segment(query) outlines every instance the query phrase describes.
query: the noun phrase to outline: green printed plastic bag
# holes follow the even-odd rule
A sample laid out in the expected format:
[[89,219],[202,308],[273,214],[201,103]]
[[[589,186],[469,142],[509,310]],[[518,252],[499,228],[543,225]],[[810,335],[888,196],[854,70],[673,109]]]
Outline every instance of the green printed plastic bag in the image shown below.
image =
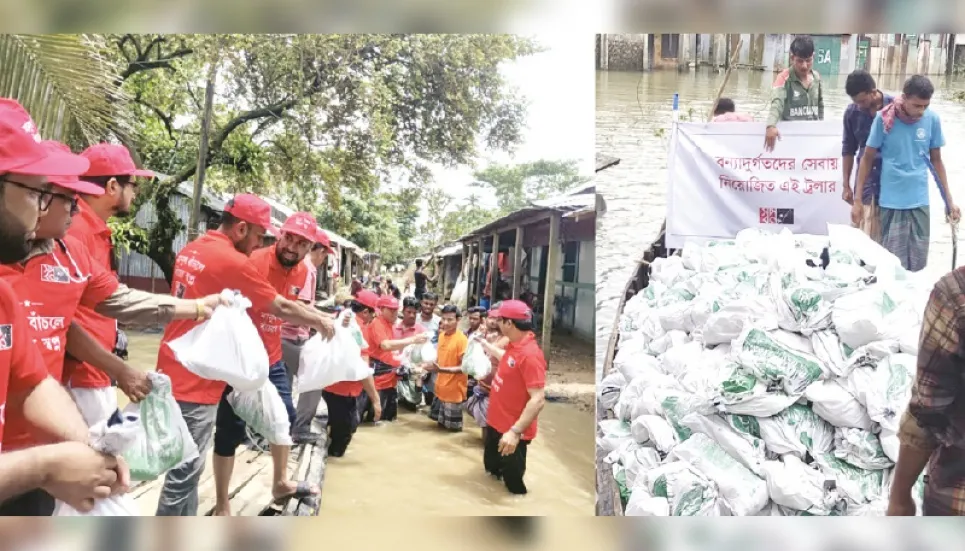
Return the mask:
[[140,404],[130,404],[125,410],[138,410],[142,429],[133,445],[122,454],[130,469],[132,479],[136,481],[148,481],[156,479],[172,468],[199,457],[199,450],[186,425],[179,406],[172,394],[170,379],[165,375],[151,371],[148,375],[152,385],[152,390]]
[[850,501],[859,505],[873,502],[884,494],[887,480],[886,470],[868,470],[859,468],[837,458],[830,452],[816,457],[816,462],[824,473],[834,478],[839,489]]
[[744,330],[739,338],[735,341],[733,351],[739,363],[757,377],[764,380],[769,386],[778,385],[789,395],[800,396],[810,384],[821,378],[825,374],[820,361],[815,357],[793,349],[783,344],[761,329],[751,327]]
[[797,404],[793,404],[785,410],[774,416],[758,419],[758,425],[767,450],[780,455],[792,453],[803,459],[807,452],[814,456],[831,452],[834,442],[834,428],[828,423],[815,414],[810,407]]
[[868,470],[887,469],[894,466],[894,462],[888,457],[883,449],[879,436],[869,431],[856,428],[836,428],[834,436],[834,448],[833,453],[835,457],[857,467]]

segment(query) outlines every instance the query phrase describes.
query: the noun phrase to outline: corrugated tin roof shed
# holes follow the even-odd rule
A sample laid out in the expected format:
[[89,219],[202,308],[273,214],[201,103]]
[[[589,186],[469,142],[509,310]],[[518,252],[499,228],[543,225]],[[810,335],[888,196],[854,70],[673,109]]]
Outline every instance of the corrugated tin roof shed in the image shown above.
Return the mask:
[[608,156],[603,154],[598,153],[595,155],[596,167],[595,171],[599,172],[606,169],[616,165],[620,163],[620,159],[615,157]]
[[493,230],[511,225],[518,221],[525,220],[540,212],[551,211],[561,212],[565,218],[573,217],[589,213],[595,213],[597,206],[597,196],[595,192],[595,185],[589,184],[584,184],[560,195],[550,198],[533,202],[530,206],[521,209],[474,230],[459,239],[460,242],[464,242],[474,237],[491,234]]

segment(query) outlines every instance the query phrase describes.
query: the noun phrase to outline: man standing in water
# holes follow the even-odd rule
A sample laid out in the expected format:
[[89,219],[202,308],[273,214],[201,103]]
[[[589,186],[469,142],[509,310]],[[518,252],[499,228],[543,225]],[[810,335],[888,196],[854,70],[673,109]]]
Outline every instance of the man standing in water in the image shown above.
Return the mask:
[[[438,296],[430,292],[426,292],[420,302],[420,313],[415,322],[424,328],[431,342],[436,343],[438,342],[439,329],[441,318],[435,314],[435,310],[438,303]],[[434,384],[436,377],[436,373],[426,373],[422,383],[425,404],[430,405],[434,402]]]
[[812,69],[815,47],[812,38],[808,35],[801,35],[794,38],[790,46],[790,68],[782,71],[774,81],[767,121],[767,128],[765,138],[765,151],[773,151],[776,141],[780,140],[780,133],[777,127],[779,121],[811,121],[824,120],[823,86],[818,73]]
[[[227,203],[219,229],[211,231],[188,244],[178,255],[171,293],[183,298],[198,298],[227,289],[236,289],[253,303],[252,310],[265,312],[296,325],[305,325],[317,330],[326,338],[331,338],[334,331],[332,318],[283,296],[272,286],[249,256],[261,244],[265,231],[272,229],[270,205],[254,195],[242,194],[236,196]],[[230,407],[225,400],[227,386],[225,382],[203,379],[195,375],[178,362],[172,350],[165,344],[180,337],[198,325],[201,321],[178,321],[167,325],[158,356],[158,371],[171,377],[173,395],[178,402],[183,417],[201,453],[197,459],[167,472],[158,505],[157,516],[196,516],[199,503],[198,488],[220,409]],[[280,499],[304,491],[287,479],[287,463],[288,447],[272,447],[274,474],[273,498]],[[281,380],[287,384],[287,373],[281,373]],[[308,493],[317,493],[317,489],[311,487]]]
[[521,495],[528,493],[523,478],[525,473],[527,447],[537,434],[537,422],[538,416],[545,404],[545,384],[546,360],[533,332],[532,311],[519,300],[509,300],[500,304],[499,308],[490,312],[490,317],[498,320],[500,330],[509,341],[493,379],[486,423],[486,434],[484,446],[484,466],[487,472],[502,480],[511,494]]
[[753,122],[754,118],[750,114],[736,112],[736,107],[734,101],[729,98],[722,97],[718,99],[714,111],[714,116],[711,122]]
[[[274,245],[256,250],[251,255],[251,264],[279,295],[292,302],[299,300],[309,270],[304,261],[312,249],[319,234],[315,219],[309,212],[297,212],[288,217],[281,230],[281,236]],[[246,423],[238,417],[226,401],[221,400],[217,416],[213,460],[216,494],[215,516],[230,516],[230,484],[236,450],[246,438]],[[270,368],[268,379],[277,390],[288,413],[289,428],[295,424],[296,417],[288,371],[283,358],[281,334],[282,319],[276,316],[271,310],[252,306],[249,311],[268,354]],[[288,462],[291,446],[271,443],[274,470],[273,495],[277,503],[284,499],[309,497],[320,493],[320,488],[307,482],[301,482],[293,486],[287,475]],[[313,312],[314,308],[301,304],[303,308]],[[229,386],[225,391],[225,396],[232,391]]]
[[[492,364],[490,372],[488,376],[478,381],[466,403],[465,408],[483,430],[482,434],[484,441],[486,436],[486,420],[488,412],[489,398],[493,380],[502,357],[509,342],[508,338],[503,336],[499,328],[499,320],[493,317],[491,311],[484,326],[485,331],[482,337],[476,337],[477,342],[483,347]],[[497,311],[501,303],[497,303],[494,307],[494,311]]]
[[447,305],[442,308],[437,356],[437,362],[427,369],[436,375],[435,390],[435,398],[431,405],[429,417],[443,427],[451,431],[460,432],[463,426],[462,417],[462,406],[467,397],[468,375],[462,372],[461,363],[468,344],[468,338],[458,328],[460,318],[458,308],[454,305]]
[[[402,366],[397,387],[399,391],[399,404],[408,410],[414,412],[418,410],[418,406],[422,403],[422,382],[421,371],[416,373],[411,370],[418,366]],[[419,313],[420,302],[411,296],[404,299],[402,305],[402,319],[394,326],[394,335],[396,339],[406,339],[415,335],[426,332],[422,325],[416,323],[416,318]]]
[[[379,421],[382,414],[381,403],[372,375],[363,381],[342,381],[325,388],[320,394],[325,400],[328,412],[328,427],[329,435],[328,456],[333,457],[343,457],[360,422],[359,398],[364,391],[373,407],[373,421]],[[376,314],[379,298],[374,292],[363,290],[350,302],[351,314],[345,315],[354,315],[358,324],[364,335]],[[311,418],[303,415],[302,400],[314,400],[314,406],[308,405],[305,409],[311,411],[312,417],[317,409],[318,401],[312,397],[315,393],[306,393],[299,396],[299,412],[296,428],[292,431],[297,435],[309,434]],[[368,356],[371,346],[362,352],[362,357],[368,362]]]
[[[383,296],[378,301],[378,315],[368,326],[365,334],[369,349],[370,366],[374,369],[375,386],[378,391],[382,413],[381,417],[383,421],[393,421],[397,418],[398,402],[397,384],[398,382],[397,371],[402,363],[396,353],[411,344],[424,344],[428,340],[425,332],[405,339],[395,339],[394,328],[398,316],[399,302],[392,296]],[[359,407],[363,422],[375,422],[373,403],[367,395],[361,395]]]
[[920,272],[926,265],[930,241],[929,173],[933,167],[947,203],[948,217],[956,223],[960,217],[959,207],[955,206],[949,187],[940,149],[946,144],[938,115],[928,109],[935,88],[926,76],[916,75],[908,79],[904,85],[902,95],[879,112],[873,121],[859,170],[851,221],[857,226],[864,218],[863,191],[879,153],[881,157],[880,200],[881,244],[898,257],[905,269]]
[[[312,249],[303,261],[306,271],[306,279],[297,298],[301,302],[314,309],[317,284],[317,276],[319,268],[326,262],[328,254],[332,252],[330,241],[327,235],[322,229],[317,228],[316,242],[312,245]],[[288,377],[289,385],[293,384],[294,375],[298,372],[300,354],[302,347],[309,337],[309,332],[307,328],[284,323],[281,330],[283,359],[288,370]]]
[[[857,154],[859,165],[864,154],[865,147],[876,113],[893,102],[894,98],[878,90],[872,76],[866,70],[858,69],[851,73],[846,80],[846,93],[853,99],[843,115],[842,163],[843,171],[843,199],[850,205],[854,205],[854,191],[850,185],[854,169],[855,155]],[[881,161],[880,157],[875,160],[868,178],[863,189],[862,203],[866,206],[863,217],[858,226],[875,241],[881,243],[880,215],[878,203],[881,168]]]

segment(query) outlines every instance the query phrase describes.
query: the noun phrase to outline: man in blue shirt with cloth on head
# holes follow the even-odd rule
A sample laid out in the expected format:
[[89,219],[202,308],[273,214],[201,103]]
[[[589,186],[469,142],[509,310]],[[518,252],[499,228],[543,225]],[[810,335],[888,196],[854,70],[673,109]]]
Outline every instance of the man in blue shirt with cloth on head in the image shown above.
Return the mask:
[[933,166],[943,192],[950,219],[956,223],[960,217],[960,210],[954,204],[948,185],[947,175],[941,156],[941,149],[945,143],[938,115],[928,109],[934,88],[929,79],[921,75],[914,75],[905,82],[902,95],[878,112],[873,121],[859,169],[852,211],[852,222],[858,226],[864,218],[863,190],[876,160],[880,154],[881,162],[880,195],[879,200],[880,211],[881,245],[897,256],[904,268],[911,271],[921,271],[927,262],[930,235],[929,186],[929,165]]

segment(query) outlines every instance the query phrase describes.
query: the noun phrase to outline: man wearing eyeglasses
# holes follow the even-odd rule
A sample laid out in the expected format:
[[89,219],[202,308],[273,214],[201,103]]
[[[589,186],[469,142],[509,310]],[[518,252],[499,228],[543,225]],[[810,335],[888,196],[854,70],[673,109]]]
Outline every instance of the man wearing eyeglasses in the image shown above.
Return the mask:
[[[68,235],[78,240],[87,250],[93,262],[107,271],[112,272],[114,254],[110,229],[107,224],[109,217],[129,215],[137,190],[136,177],[153,177],[153,172],[137,169],[128,150],[120,145],[102,143],[91,146],[80,155],[90,161],[90,167],[81,179],[104,190],[97,194],[81,194],[77,215],[73,219]],[[118,407],[110,375],[88,363],[69,358],[65,361],[65,376],[69,389],[89,424],[94,424],[109,417]],[[118,328],[116,320],[81,305],[75,320],[106,349],[113,351],[118,343]]]
[[[87,445],[88,429],[69,396],[55,380],[48,375],[38,348],[31,342],[26,313],[10,285],[0,279],[0,438],[2,438],[6,415],[19,410],[36,429],[51,435],[59,443],[0,454],[0,502],[39,488],[83,511],[90,511],[95,499],[125,491],[129,483],[129,471],[118,458],[97,453]],[[19,262],[29,251],[29,241],[34,238],[39,218],[49,207],[52,199],[46,177],[54,175],[77,176],[87,169],[89,162],[77,156],[64,153],[52,153],[41,146],[32,122],[16,101],[0,98],[0,263]]]

